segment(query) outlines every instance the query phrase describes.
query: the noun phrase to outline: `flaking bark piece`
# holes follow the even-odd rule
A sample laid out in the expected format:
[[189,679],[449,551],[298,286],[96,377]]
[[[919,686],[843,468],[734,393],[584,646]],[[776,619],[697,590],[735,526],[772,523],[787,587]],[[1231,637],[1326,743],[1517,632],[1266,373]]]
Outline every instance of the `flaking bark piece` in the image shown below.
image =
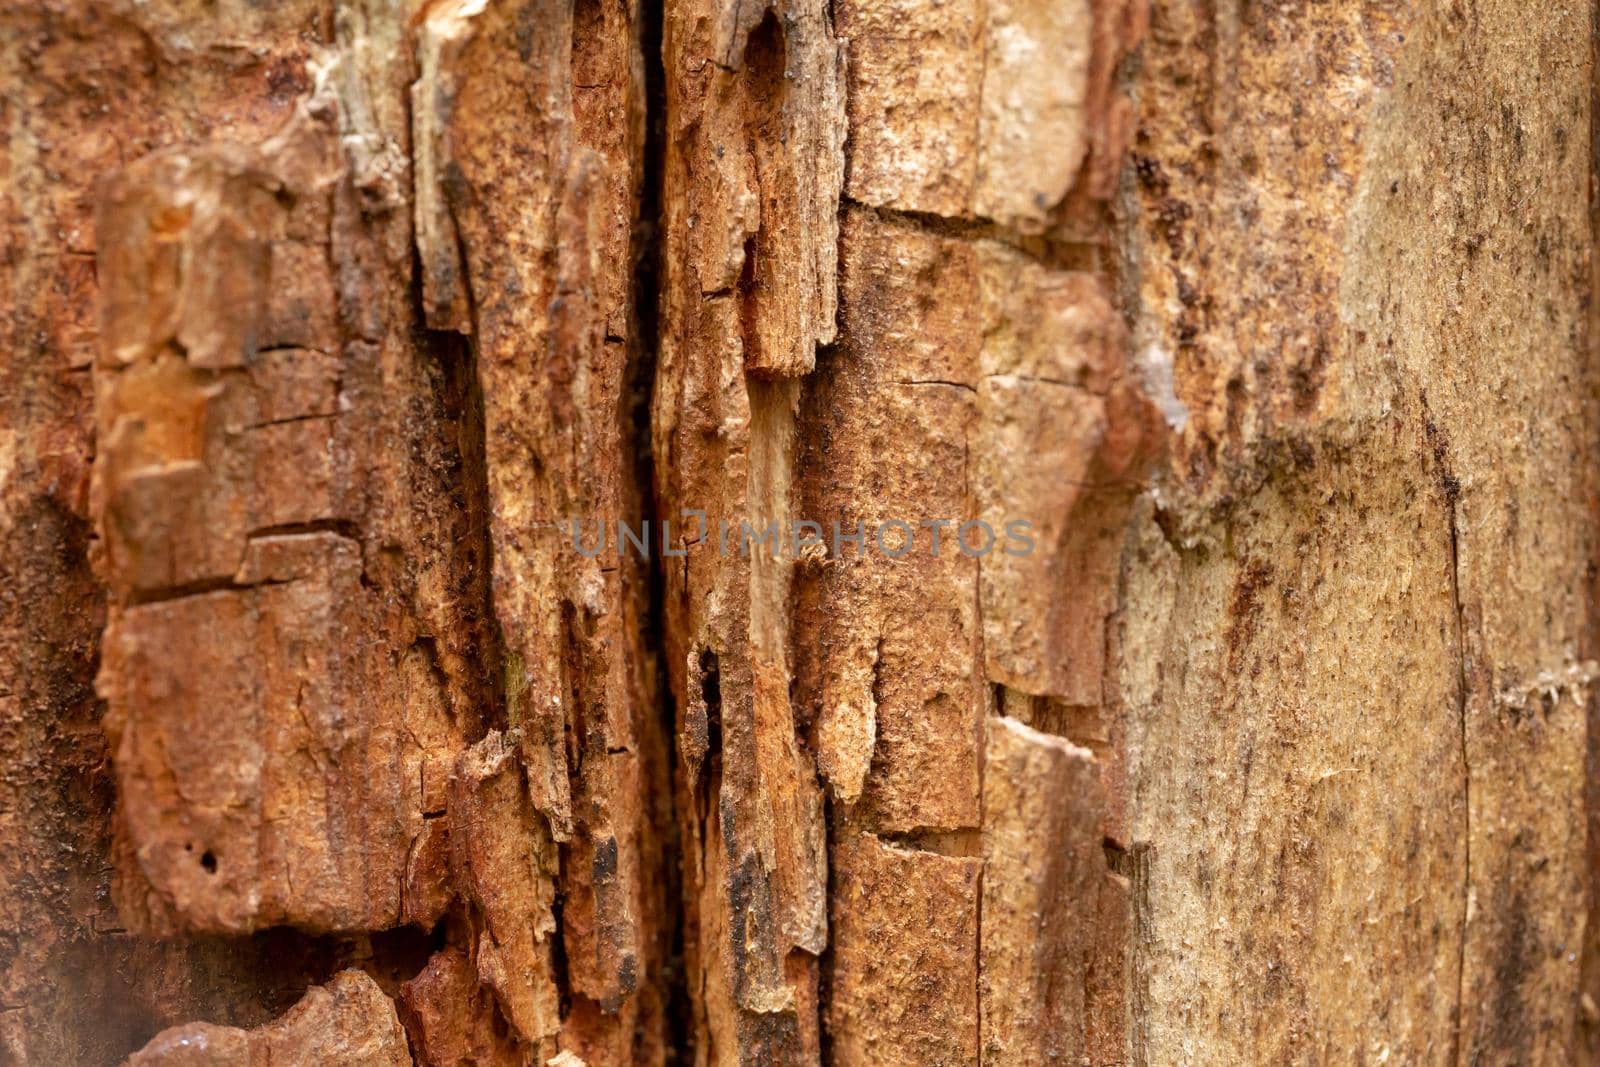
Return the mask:
[[[397,432],[422,455],[440,446],[427,419],[396,415],[391,405],[415,383],[377,363],[403,354],[401,338],[350,339],[347,311],[383,330],[390,289],[376,285],[353,301],[337,280],[352,261],[374,253],[383,236],[349,206],[333,101],[323,98],[303,109],[277,134],[255,147],[221,144],[158,153],[130,165],[103,183],[98,220],[102,342],[94,374],[97,445],[91,501],[111,603],[99,680],[119,793],[118,904],[130,929],[243,933],[283,923],[314,931],[370,931],[438,914],[437,899],[408,912],[402,899],[432,780],[453,760],[462,728],[450,712],[452,682],[420,620],[429,606],[417,587],[439,564],[428,551],[438,500],[410,488],[404,511],[381,505],[392,492],[394,455],[373,443]],[[415,557],[404,572],[369,567],[380,544]]]
[[1062,222],[1076,230],[1083,201],[1110,198],[1134,124],[1131,103],[1116,87],[1117,65],[1144,34],[1145,0],[955,0],[937,5],[905,0],[839,0],[835,7],[839,33],[850,40],[849,84],[850,160],[847,192],[855,202],[953,218],[985,218],[1021,233],[1040,233]]
[[272,1023],[250,1030],[194,1022],[163,1031],[128,1059],[126,1067],[277,1067],[412,1067],[407,1039],[392,1002],[366,973],[349,969],[336,975],[326,986],[312,987],[294,1007]]
[[688,134],[682,157],[692,179],[686,188],[687,248],[702,294],[727,293],[736,298],[744,367],[752,373],[799,377],[815,368],[815,346],[834,340],[837,291],[837,215],[844,179],[844,46],[834,38],[826,4],[819,0],[770,0],[752,5],[730,0],[699,0],[679,6],[669,19],[686,25],[679,61],[693,67],[681,80],[684,107],[674,125]]
[[409,1035],[419,1067],[457,1067],[462,1064],[474,1064],[480,1067],[525,1067],[527,1055],[499,1020],[493,994],[479,984],[477,973],[464,950],[449,947],[432,956],[422,971],[399,988],[398,1011]]
[[507,1019],[525,1041],[536,1047],[560,1031],[558,992],[554,981],[551,938],[556,928],[554,917],[556,850],[545,819],[535,810],[517,753],[517,737],[494,731],[462,754],[452,784],[452,850],[459,881],[482,918],[475,943],[474,960],[478,976],[494,992]]

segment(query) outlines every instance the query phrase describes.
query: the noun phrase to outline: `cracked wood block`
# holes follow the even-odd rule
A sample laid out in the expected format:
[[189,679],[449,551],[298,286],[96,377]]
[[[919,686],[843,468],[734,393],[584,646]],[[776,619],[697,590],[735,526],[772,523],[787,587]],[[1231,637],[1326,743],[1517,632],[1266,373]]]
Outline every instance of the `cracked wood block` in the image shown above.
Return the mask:
[[814,656],[820,679],[818,763],[838,795],[883,832],[977,826],[979,760],[976,738],[989,682],[1083,706],[1101,703],[1107,619],[1113,611],[1124,529],[1137,492],[1164,433],[1127,366],[1126,333],[1095,274],[1050,269],[995,242],[946,237],[854,210],[844,225],[844,337],[807,398],[806,420],[824,428],[806,450],[806,506],[824,526],[905,522],[914,536],[902,559],[869,547],[817,569],[814,621],[822,636]]
[[847,0],[834,5],[838,32],[848,39],[849,163],[845,189],[850,198],[862,203],[955,218],[965,215],[972,205],[978,160],[976,111],[984,78],[981,37],[986,28],[981,5],[971,0],[931,5],[907,0]]
[[[426,665],[397,677],[340,639],[364,629],[359,545],[333,534],[297,537],[298,566],[258,575],[258,584],[128,607],[119,613],[105,640],[105,673],[111,707],[108,725],[120,781],[123,829],[152,903],[189,928],[210,931],[245,931],[287,922],[311,929],[376,929],[399,922],[405,859],[412,837],[421,831],[425,750],[405,732],[406,719],[418,719],[426,737],[429,702],[441,717],[443,705]],[[374,722],[359,711],[386,687],[396,705],[397,719]]]
[[845,0],[836,7],[839,34],[849,40],[850,157],[846,193],[862,204],[945,217],[989,219],[1017,232],[1040,233],[1072,219],[1087,198],[1105,200],[1112,194],[1133,125],[1131,104],[1114,88],[1117,65],[1143,34],[1145,0],[1020,0],[986,4],[963,0],[931,5],[895,0]]
[[1123,542],[1134,502],[1165,443],[1165,428],[1130,367],[1128,334],[1103,278],[1086,271],[1052,270],[992,243],[979,247],[978,280],[982,344],[977,360],[976,422],[971,432],[971,489],[975,513],[1002,539],[980,564],[980,598],[987,679],[1016,690],[1088,707],[1102,703],[1107,621],[1115,610]]
[[[972,299],[978,292],[978,254],[972,245],[853,210],[846,217],[843,246],[842,339],[812,382],[805,415],[821,434],[807,439],[805,509],[831,533],[834,523],[847,532],[864,523],[868,543],[855,549],[840,542],[841,556],[806,574],[819,588],[807,624],[820,632],[814,651],[821,680],[818,760],[840,799],[860,799],[860,814],[881,832],[969,828],[979,824],[979,752],[975,744],[983,710],[978,590],[979,560],[959,549],[959,524],[972,517],[968,468],[981,325]],[[900,547],[906,528],[887,527],[881,547],[876,534],[884,522],[908,525],[911,544]],[[948,521],[941,531],[922,526],[925,521]]]
[[350,970],[337,974],[326,986],[312,987],[299,1002],[279,1019],[250,1031],[196,1022],[163,1031],[127,1060],[127,1067],[256,1067],[265,1063],[278,1067],[320,1067],[334,1063],[347,1067],[411,1067],[413,1061],[394,1004],[365,972]]
[[239,933],[285,923],[313,931],[374,930],[437,918],[448,899],[442,889],[420,894],[411,862],[428,812],[443,810],[442,782],[481,710],[464,660],[477,628],[463,617],[471,594],[470,559],[433,551],[461,522],[445,478],[457,447],[429,409],[436,384],[410,340],[403,273],[387,284],[340,272],[402,252],[393,219],[334,135],[352,105],[329,90],[255,149],[223,144],[153,155],[108,178],[99,210],[101,354],[94,367],[98,446],[92,495],[104,574],[112,595],[100,680],[119,793],[118,904],[133,929]]
[[872,1064],[884,1067],[951,1067],[979,1062],[980,887],[985,863],[978,857],[950,856],[887,842],[869,833],[845,833],[834,838],[835,889],[831,901],[834,971],[827,1019],[835,1061],[844,1064]]

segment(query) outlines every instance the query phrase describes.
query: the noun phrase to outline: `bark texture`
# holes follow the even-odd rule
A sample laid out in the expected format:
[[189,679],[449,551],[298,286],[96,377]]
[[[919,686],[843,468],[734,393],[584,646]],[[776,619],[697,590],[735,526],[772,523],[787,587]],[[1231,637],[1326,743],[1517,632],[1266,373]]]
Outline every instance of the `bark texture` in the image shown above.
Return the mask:
[[0,5],[0,294],[10,315],[0,404],[0,1064],[446,1065],[1576,1063],[1600,1057],[1595,587],[1599,490],[1593,6],[1455,0],[831,0],[49,0]]
[[[1169,503],[1137,524],[1120,638],[1132,728],[1134,837],[1141,856],[1135,986],[1156,1010],[1141,1014],[1133,1050],[1154,1064],[1188,1056],[1253,1061],[1572,1062],[1588,893],[1583,788],[1593,648],[1595,370],[1586,339],[1592,238],[1588,147],[1592,13],[1571,9],[1532,22],[1519,4],[1337,4],[1302,13],[1239,7],[1226,18],[1167,7],[1153,27],[1139,84],[1152,87],[1136,156],[1138,334],[1148,363],[1170,367],[1187,419],[1174,452]],[[1188,77],[1209,85],[1180,120],[1170,88]]]

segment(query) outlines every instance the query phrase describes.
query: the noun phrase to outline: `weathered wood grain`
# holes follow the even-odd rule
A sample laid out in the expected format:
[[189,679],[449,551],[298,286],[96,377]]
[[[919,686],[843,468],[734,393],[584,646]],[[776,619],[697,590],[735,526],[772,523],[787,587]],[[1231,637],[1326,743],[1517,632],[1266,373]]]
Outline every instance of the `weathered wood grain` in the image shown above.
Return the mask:
[[0,1063],[744,1064],[1579,1063],[1600,1041],[1593,714],[1596,473],[1593,5],[1151,0],[295,0],[55,0],[0,9],[0,299],[10,314],[0,394]]

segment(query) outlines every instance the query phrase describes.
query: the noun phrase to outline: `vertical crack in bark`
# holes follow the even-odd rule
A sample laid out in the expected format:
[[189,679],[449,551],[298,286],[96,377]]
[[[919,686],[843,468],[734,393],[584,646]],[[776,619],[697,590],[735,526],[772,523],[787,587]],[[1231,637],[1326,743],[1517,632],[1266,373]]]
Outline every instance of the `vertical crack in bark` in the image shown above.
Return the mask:
[[[504,694],[504,645],[500,629],[495,623],[492,580],[492,546],[482,384],[477,367],[477,352],[471,337],[451,331],[429,330],[424,332],[424,355],[434,357],[443,375],[443,404],[455,433],[455,447],[459,460],[459,503],[466,518],[467,535],[458,550],[466,553],[471,590],[466,599],[478,607],[470,619],[472,648],[476,648],[478,669],[471,680],[477,685],[478,722],[471,724],[466,739],[475,743],[490,729],[508,730]],[[420,270],[415,294],[418,321],[422,321]],[[466,298],[471,309],[470,286]]]
[[[1587,130],[1589,285],[1587,313],[1582,322],[1582,348],[1589,381],[1600,380],[1600,275],[1600,3],[1590,5],[1589,96],[1589,121]],[[1600,886],[1588,885],[1587,925],[1580,978],[1579,1011],[1582,1047],[1592,1060],[1600,1060]],[[1586,853],[1590,872],[1600,871],[1600,686],[1590,691],[1585,709],[1587,732],[1585,768]],[[1590,545],[1589,573],[1586,577],[1587,606],[1583,658],[1592,661],[1600,651],[1600,539]],[[1600,490],[1600,471],[1592,455],[1585,469],[1587,493],[1593,498]],[[1592,397],[1588,409],[1593,419],[1596,408]]]
[[[668,518],[658,498],[658,476],[651,429],[661,337],[663,183],[666,149],[665,79],[662,50],[664,0],[639,0],[645,132],[638,211],[632,238],[634,247],[633,308],[635,341],[628,373],[635,484],[641,496],[641,517]],[[660,732],[665,774],[650,822],[661,854],[664,883],[659,892],[667,904],[661,917],[667,928],[654,934],[663,945],[665,1047],[682,1062],[694,1062],[692,1007],[684,948],[685,927],[682,882],[683,843],[674,810],[682,769],[675,738],[678,713],[667,665],[666,567],[670,558],[664,530],[648,556],[648,612],[641,624],[641,639],[658,701],[654,725]]]
[[[975,562],[971,594],[974,622],[972,659],[981,668],[975,672],[972,683],[980,711],[975,718],[973,744],[976,756],[976,779],[979,802],[979,828],[973,835],[977,840],[974,855],[983,858],[988,848],[984,836],[989,816],[985,784],[989,753],[988,734],[990,722],[1002,712],[998,699],[1000,686],[986,683],[987,671],[982,669],[986,659],[984,616],[984,559],[980,556]],[[973,914],[975,958],[973,968],[973,1016],[977,1039],[977,1055],[980,1065],[987,1057],[984,1049],[985,1031],[984,904],[985,881],[989,865],[986,859],[977,865],[974,879]],[[961,460],[961,471],[964,514],[978,515],[983,510],[974,489],[972,473],[972,434],[964,435]],[[1059,846],[1059,842],[1049,842],[1047,847]]]
[[[686,940],[700,1054],[715,1041],[714,1058],[809,1063],[818,1057],[817,957],[826,946],[825,838],[821,794],[796,699],[795,571],[786,525],[795,508],[799,384],[835,331],[838,193],[843,171],[842,49],[820,0],[738,4],[673,0],[663,6],[664,103],[669,132],[663,158],[662,331],[654,426],[660,508],[669,515],[703,508],[716,541],[691,546],[681,568],[665,567],[668,660],[682,713],[679,742],[686,773],[678,790],[684,818]],[[721,753],[712,756],[706,677],[705,651],[716,654]]]
[[1456,677],[1456,711],[1459,733],[1459,751],[1462,768],[1462,871],[1461,894],[1462,917],[1459,935],[1457,970],[1455,1024],[1452,1031],[1451,1062],[1458,1062],[1464,1035],[1467,956],[1468,937],[1472,908],[1471,834],[1471,777],[1469,724],[1469,679],[1466,625],[1461,598],[1458,516],[1460,483],[1451,470],[1448,438],[1433,420],[1424,391],[1420,396],[1425,440],[1438,482],[1448,526],[1449,547],[1448,578],[1454,633]]
[[1466,661],[1465,629],[1460,593],[1458,522],[1454,492],[1447,494],[1446,503],[1449,524],[1450,570],[1449,584],[1455,627],[1457,678],[1456,708],[1460,733],[1460,756],[1462,764],[1463,844],[1460,945],[1457,971],[1456,1016],[1451,1057],[1452,1062],[1459,1062],[1459,1051],[1462,1045],[1466,987],[1466,958],[1472,907],[1471,839],[1472,835],[1470,742],[1468,720],[1468,675]]

